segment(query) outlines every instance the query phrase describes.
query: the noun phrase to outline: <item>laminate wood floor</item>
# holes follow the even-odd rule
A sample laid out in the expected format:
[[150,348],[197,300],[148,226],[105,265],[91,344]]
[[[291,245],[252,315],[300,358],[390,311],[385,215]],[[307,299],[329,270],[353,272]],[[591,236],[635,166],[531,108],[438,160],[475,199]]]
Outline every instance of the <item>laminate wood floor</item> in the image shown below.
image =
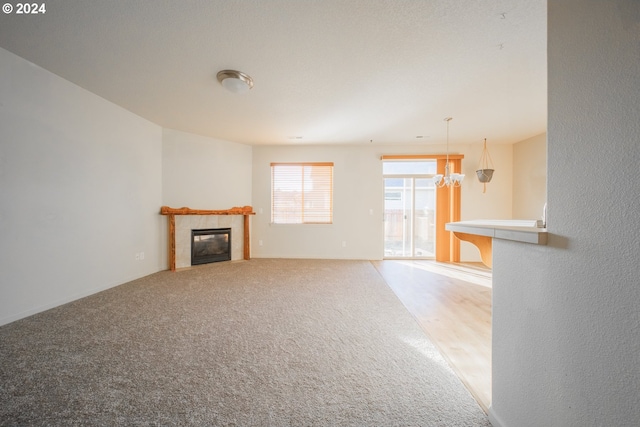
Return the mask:
[[491,272],[480,264],[454,264],[417,260],[384,260],[371,262],[405,306],[412,314],[440,351],[466,387],[486,413],[491,402]]

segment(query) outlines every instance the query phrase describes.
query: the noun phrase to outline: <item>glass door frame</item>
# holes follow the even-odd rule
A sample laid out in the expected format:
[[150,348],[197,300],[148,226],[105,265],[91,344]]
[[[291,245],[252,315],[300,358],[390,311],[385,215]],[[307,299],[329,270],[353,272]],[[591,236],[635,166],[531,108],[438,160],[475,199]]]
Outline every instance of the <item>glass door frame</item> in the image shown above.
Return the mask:
[[[454,234],[445,229],[445,223],[451,222],[460,221],[461,203],[461,187],[452,188],[446,187],[436,187],[436,209],[435,220],[436,226],[435,235],[436,239],[435,248],[435,260],[441,262],[460,262],[460,241],[452,235]],[[418,154],[414,155],[382,155],[380,158],[383,164],[386,161],[437,161],[437,173],[444,174],[445,166],[448,159],[452,172],[462,173],[462,164],[463,154]],[[383,179],[390,176],[385,175],[383,171]],[[391,259],[384,256],[384,249],[383,252],[383,259]],[[428,174],[423,174],[423,176],[428,176]],[[402,259],[410,259],[406,257]]]
[[[435,259],[435,238],[433,244],[434,246],[432,250],[425,250],[429,255],[422,256],[415,253],[421,248],[416,248],[417,233],[416,196],[417,186],[416,182],[421,179],[431,180],[434,174],[394,174],[383,176],[384,183],[383,187],[384,195],[384,225],[385,229],[383,235],[385,241],[384,246],[384,254],[383,259]],[[387,250],[386,246],[387,240],[387,230],[388,222],[387,213],[388,187],[386,183],[386,179],[402,179],[403,183],[401,191],[403,195],[402,200],[403,225],[402,236],[403,243],[402,248],[403,255],[387,255]],[[410,202],[408,207],[404,196],[407,192],[410,196]],[[405,240],[408,235],[410,240],[409,244],[409,248],[406,248]],[[434,209],[435,207],[435,187],[433,187]],[[409,253],[408,257],[404,255],[405,247]],[[434,222],[432,234],[435,235],[435,220]],[[407,187],[407,180],[410,180],[410,185]],[[435,208],[432,213],[435,217]],[[409,228],[408,233],[406,229],[407,225]]]

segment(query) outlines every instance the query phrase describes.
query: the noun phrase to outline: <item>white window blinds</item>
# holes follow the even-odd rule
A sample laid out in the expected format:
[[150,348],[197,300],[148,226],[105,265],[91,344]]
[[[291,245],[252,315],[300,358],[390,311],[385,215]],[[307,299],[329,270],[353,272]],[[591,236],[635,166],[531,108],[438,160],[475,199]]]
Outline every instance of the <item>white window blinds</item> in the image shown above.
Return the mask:
[[271,217],[272,223],[281,224],[327,224],[332,223],[333,205],[333,163],[329,162],[319,163],[271,163],[272,181],[272,190]]

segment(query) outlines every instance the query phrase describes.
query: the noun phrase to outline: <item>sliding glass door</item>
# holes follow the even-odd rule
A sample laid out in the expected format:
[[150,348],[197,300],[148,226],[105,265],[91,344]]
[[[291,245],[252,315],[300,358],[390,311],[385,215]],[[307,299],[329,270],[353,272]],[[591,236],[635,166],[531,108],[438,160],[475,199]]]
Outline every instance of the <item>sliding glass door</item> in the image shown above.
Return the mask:
[[435,187],[431,178],[435,172],[436,161],[422,161],[420,162],[384,162],[384,258],[435,258]]

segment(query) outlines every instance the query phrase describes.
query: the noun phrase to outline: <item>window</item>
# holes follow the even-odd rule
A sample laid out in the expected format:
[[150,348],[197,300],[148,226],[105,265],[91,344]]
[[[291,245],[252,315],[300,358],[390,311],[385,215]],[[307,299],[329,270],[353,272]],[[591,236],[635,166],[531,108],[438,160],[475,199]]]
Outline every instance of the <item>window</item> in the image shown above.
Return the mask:
[[272,191],[271,222],[278,224],[332,224],[333,204],[332,196],[333,190],[333,163],[271,163],[272,181]]

